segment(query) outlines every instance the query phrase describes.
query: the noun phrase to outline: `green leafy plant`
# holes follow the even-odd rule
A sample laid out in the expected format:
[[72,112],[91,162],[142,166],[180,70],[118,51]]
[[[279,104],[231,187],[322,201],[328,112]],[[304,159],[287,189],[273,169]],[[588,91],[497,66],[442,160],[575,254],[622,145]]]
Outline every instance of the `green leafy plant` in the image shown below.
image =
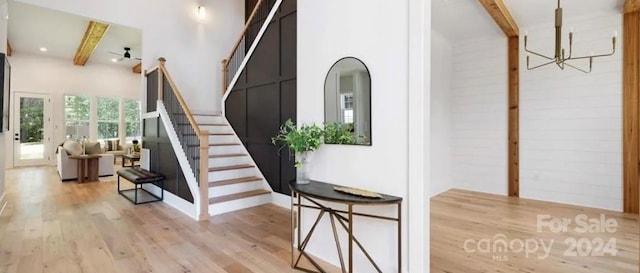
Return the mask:
[[352,132],[353,124],[343,124],[336,122],[330,123],[324,123],[324,131],[325,143],[330,144],[356,144],[356,138]]
[[330,144],[355,144],[364,143],[366,139],[365,137],[360,135],[356,136],[354,133],[355,129],[353,123],[344,124],[336,122],[330,123],[324,123],[324,133],[325,143]]
[[[289,118],[281,127],[278,135],[272,138],[272,143],[275,145],[282,145],[281,149],[286,146],[292,153],[297,154],[313,151],[319,148],[323,142],[323,137],[324,133],[322,128],[314,124],[309,125],[303,124],[298,128]],[[298,168],[302,166],[302,162],[296,161],[295,166]]]

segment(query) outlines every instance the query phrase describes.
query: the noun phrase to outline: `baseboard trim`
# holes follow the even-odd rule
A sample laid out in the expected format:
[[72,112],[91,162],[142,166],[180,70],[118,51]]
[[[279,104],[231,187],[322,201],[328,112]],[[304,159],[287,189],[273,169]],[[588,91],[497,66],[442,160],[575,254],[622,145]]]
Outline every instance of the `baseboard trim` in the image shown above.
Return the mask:
[[291,197],[287,195],[275,192],[272,192],[271,196],[272,198],[271,203],[272,203],[280,207],[288,209],[291,209]]
[[[163,202],[172,207],[185,214],[191,218],[197,221],[199,220],[196,210],[195,204],[189,202],[165,190],[164,195]],[[146,190],[156,195],[160,196],[160,187],[153,184],[144,184],[142,187]]]

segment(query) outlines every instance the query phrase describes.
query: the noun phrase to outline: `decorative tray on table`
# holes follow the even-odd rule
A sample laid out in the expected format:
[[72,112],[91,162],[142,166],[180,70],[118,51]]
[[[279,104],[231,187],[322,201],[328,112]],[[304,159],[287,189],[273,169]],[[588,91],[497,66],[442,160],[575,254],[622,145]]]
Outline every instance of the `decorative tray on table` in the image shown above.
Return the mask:
[[378,193],[362,189],[346,187],[341,187],[335,186],[334,189],[336,191],[348,194],[362,197],[379,199],[384,197]]

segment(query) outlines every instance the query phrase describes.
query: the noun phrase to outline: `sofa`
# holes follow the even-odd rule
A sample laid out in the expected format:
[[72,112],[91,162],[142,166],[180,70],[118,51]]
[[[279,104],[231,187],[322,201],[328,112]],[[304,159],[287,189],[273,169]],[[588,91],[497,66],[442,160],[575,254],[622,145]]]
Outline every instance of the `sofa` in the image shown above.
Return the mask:
[[[63,146],[59,146],[56,154],[57,166],[57,170],[62,181],[77,180],[77,160],[69,158],[69,155]],[[100,154],[101,156],[99,159],[99,177],[114,176],[114,154]]]
[[122,154],[123,155],[133,146],[130,144],[120,144],[119,140],[107,140],[102,144],[102,149],[103,153],[113,155],[113,163],[115,164],[118,157],[122,158]]

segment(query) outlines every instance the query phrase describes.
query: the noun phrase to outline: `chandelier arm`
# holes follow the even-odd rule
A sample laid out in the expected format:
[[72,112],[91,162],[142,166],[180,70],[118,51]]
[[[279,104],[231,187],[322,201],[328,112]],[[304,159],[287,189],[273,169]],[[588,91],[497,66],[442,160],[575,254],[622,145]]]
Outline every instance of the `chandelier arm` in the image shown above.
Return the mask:
[[570,64],[571,63],[562,63],[566,65],[567,65],[567,66],[580,71],[584,73],[589,73],[593,70],[592,69],[590,66],[589,70],[585,70],[578,67]]
[[548,57],[539,53],[529,50],[525,47],[525,51],[534,55],[550,60],[555,60],[554,58]]
[[605,54],[601,54],[589,56],[585,56],[575,57],[565,59],[565,61],[570,60],[588,59],[591,58],[606,57],[611,56],[615,54],[615,48],[611,53]]
[[555,63],[555,60],[552,60],[552,61],[539,65],[533,67],[529,67],[529,64],[527,64],[527,69],[529,70],[533,70],[547,65]]

